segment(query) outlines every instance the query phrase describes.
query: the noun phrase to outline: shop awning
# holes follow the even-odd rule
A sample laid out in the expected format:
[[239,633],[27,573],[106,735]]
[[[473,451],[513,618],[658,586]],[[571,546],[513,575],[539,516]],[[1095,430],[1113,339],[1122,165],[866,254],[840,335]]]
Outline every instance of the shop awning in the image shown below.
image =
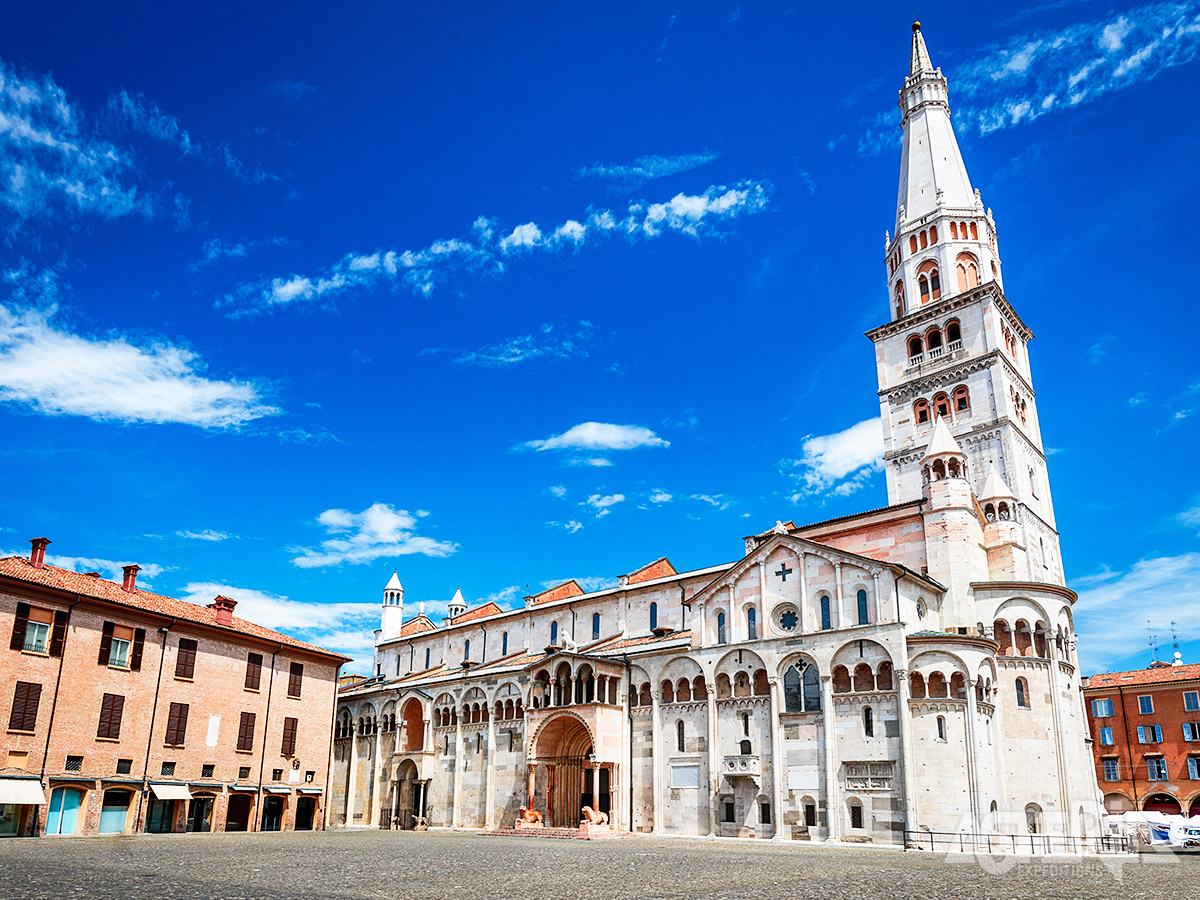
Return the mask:
[[187,786],[183,784],[173,784],[151,783],[150,786],[156,798],[162,800],[191,800],[192,796]]
[[302,787],[297,789],[298,793],[303,794],[308,794],[319,795],[323,793],[323,788],[306,788]]
[[265,787],[264,791],[271,794],[290,794],[292,789],[284,787]]
[[47,804],[40,779],[0,778],[0,805],[40,805]]

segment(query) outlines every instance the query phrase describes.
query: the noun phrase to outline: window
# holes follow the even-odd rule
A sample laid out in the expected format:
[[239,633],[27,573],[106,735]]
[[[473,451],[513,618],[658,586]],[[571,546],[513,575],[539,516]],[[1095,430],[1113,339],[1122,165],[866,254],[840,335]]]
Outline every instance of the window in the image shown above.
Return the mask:
[[822,595],[820,599],[820,607],[821,627],[824,631],[832,628],[831,617],[831,603],[829,595]]
[[921,399],[914,404],[914,416],[917,424],[927,424],[930,420],[930,407],[928,401]]
[[865,707],[863,711],[863,720],[864,736],[869,738],[874,736],[873,710],[869,707]]
[[237,749],[240,751],[253,751],[253,745],[256,714],[249,712],[242,712],[240,716],[237,743]]
[[592,617],[592,640],[594,641],[599,640],[600,636],[601,622],[601,618],[599,613],[594,613]]
[[116,763],[116,774],[131,774],[133,760],[130,758],[119,758]]
[[933,350],[942,348],[942,336],[939,329],[933,328],[926,334],[926,345],[929,350]]
[[1183,726],[1184,741],[1200,741],[1200,723],[1194,722],[1183,722]]
[[1153,698],[1149,695],[1142,695],[1138,697],[1139,714],[1144,715],[1148,715],[1154,713]]
[[961,342],[961,327],[959,321],[953,320],[947,323],[945,330],[947,343],[952,344]]
[[909,339],[907,344],[908,348],[908,354],[910,359],[914,359],[922,355],[923,351],[923,344],[921,338],[917,336],[914,336]]
[[117,625],[113,622],[104,622],[98,656],[98,664],[135,671],[140,670],[145,636],[145,629],[132,629]]
[[251,777],[251,769],[248,765],[244,767],[239,767],[238,774],[238,779],[247,779]]
[[749,641],[758,639],[757,624],[757,616],[755,608],[752,607],[747,610],[747,633]]
[[553,646],[557,646],[558,642],[558,622],[552,622],[550,632],[550,644]]
[[1162,733],[1161,726],[1155,724],[1153,725],[1137,726],[1138,743],[1162,743]]
[[54,612],[33,607],[25,603],[18,603],[10,642],[10,649],[32,653],[45,654],[54,657],[61,656],[66,633],[68,614],[62,610]]
[[256,691],[260,689],[263,658],[262,654],[254,653],[249,653],[247,659],[247,664],[244,685],[245,689]]
[[1165,781],[1168,777],[1165,759],[1161,757],[1147,757],[1148,780],[1153,781]]
[[1112,782],[1119,780],[1119,770],[1118,761],[1114,759],[1103,759],[1103,773],[1105,781]]
[[949,397],[944,393],[940,393],[932,399],[935,417],[939,418],[944,417],[949,417],[951,413],[951,407]]
[[204,778],[214,778],[215,764],[202,764],[201,777]]
[[431,648],[427,648],[425,652],[425,662],[424,669],[427,670],[430,668],[430,664]]
[[868,608],[867,599],[867,595],[865,590],[859,590],[856,596],[857,602],[858,624],[862,625],[869,624]]
[[464,643],[464,652],[463,656],[464,660],[470,660],[470,641],[468,638]]
[[47,611],[34,609],[30,611],[28,620],[25,627],[25,636],[22,648],[24,652],[44,654],[48,651],[52,614]]
[[1029,804],[1025,809],[1028,833],[1035,834],[1042,832],[1042,812],[1040,807],[1036,804]]
[[1192,691],[1184,692],[1184,705],[1186,711],[1200,711],[1200,692]]
[[298,722],[297,717],[285,717],[284,722],[281,749],[281,755],[287,757],[294,756]]
[[175,702],[171,702],[169,709],[165,739],[165,744],[176,746],[184,744],[186,733],[189,705]]
[[165,761],[161,763],[161,776],[172,777],[175,775],[176,761]]
[[1188,776],[1190,780],[1200,780],[1200,758],[1194,757],[1188,757]]
[[193,679],[194,675],[197,646],[197,641],[190,639],[180,638],[178,645],[176,661],[175,677],[182,679]]
[[283,777],[283,769],[272,769],[272,781],[281,781]]
[[293,698],[301,698],[301,693],[304,667],[302,663],[294,662],[290,664],[289,677],[287,696]]
[[771,808],[769,802],[760,802],[760,824],[771,824]]
[[501,639],[502,646],[501,647],[501,657],[507,656],[508,638],[507,632],[503,632]]
[[941,741],[947,741],[946,725],[946,721],[944,717],[938,715],[937,720],[937,739]]
[[749,735],[749,728],[750,714],[747,712],[742,712],[741,717],[743,730],[743,734],[747,736]]
[[1092,708],[1093,716],[1098,718],[1103,717],[1110,717],[1114,715],[1114,706],[1113,701],[1110,697],[1109,699],[1098,699],[1092,701]]
[[677,752],[681,753],[685,752],[685,726],[683,720],[678,720],[676,724],[676,736]]
[[725,612],[721,611],[717,613],[717,644],[725,644],[727,641]]
[[17,681],[15,686],[13,702],[8,729],[14,731],[20,731],[33,732],[36,727],[36,721],[42,687],[41,684]]
[[1113,731],[1111,727],[1102,727],[1100,730],[1100,744],[1103,746],[1113,746],[1114,744]]
[[97,732],[97,738],[116,740],[120,738],[120,730],[123,712],[124,696],[104,693],[102,699]]
[[658,627],[658,610],[657,603],[653,602],[650,605],[649,614],[650,630],[653,631]]
[[969,391],[966,386],[958,386],[953,393],[953,405],[955,412],[962,412],[967,411],[970,407]]
[[816,804],[809,802],[804,804],[804,813],[805,825],[809,827],[813,827],[817,825]]
[[792,608],[786,608],[779,614],[778,623],[780,630],[787,632],[793,632],[797,628],[799,620],[797,611]]
[[1017,707],[1022,708],[1030,708],[1027,683],[1024,678],[1017,678],[1015,683],[1016,703]]
[[733,799],[725,799],[722,804],[723,808],[722,822],[727,823],[733,823],[736,821],[735,816],[735,805]]
[[863,807],[859,803],[851,803],[849,808],[850,816],[850,827],[853,829],[864,829]]

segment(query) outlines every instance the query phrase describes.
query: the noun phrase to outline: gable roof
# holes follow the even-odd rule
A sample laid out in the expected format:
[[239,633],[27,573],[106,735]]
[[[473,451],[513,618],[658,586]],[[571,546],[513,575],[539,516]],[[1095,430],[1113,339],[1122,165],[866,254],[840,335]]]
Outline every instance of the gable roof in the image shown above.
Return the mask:
[[1100,688],[1113,688],[1134,685],[1158,685],[1181,681],[1200,679],[1200,664],[1188,664],[1184,665],[1165,665],[1144,669],[1122,672],[1101,673],[1087,677],[1085,690]]
[[230,632],[284,645],[335,660],[349,661],[349,658],[234,616],[229,626],[218,624],[214,609],[139,589],[129,592],[115,582],[46,564],[36,569],[25,557],[0,557],[0,576],[24,583],[93,599],[123,607],[198,624],[220,631]]
[[559,585],[547,589],[533,596],[524,598],[529,604],[534,605],[583,595],[585,592],[576,580],[572,579]]
[[636,584],[671,575],[678,574],[675,568],[666,557],[662,557],[622,577],[622,583],[629,585]]
[[436,627],[430,619],[423,613],[414,617],[403,623],[398,636],[403,637],[435,629]]
[[[492,601],[488,602],[480,606],[466,611],[450,619],[450,624],[457,624],[479,618],[503,612],[502,608]],[[456,593],[456,597],[462,595]]]

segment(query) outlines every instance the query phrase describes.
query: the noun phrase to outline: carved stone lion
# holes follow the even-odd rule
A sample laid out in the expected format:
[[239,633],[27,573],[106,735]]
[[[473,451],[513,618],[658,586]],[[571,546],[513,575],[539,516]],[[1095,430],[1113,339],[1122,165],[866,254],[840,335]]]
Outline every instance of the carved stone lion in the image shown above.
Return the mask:
[[536,810],[521,806],[518,812],[518,823],[540,827],[544,824],[543,815]]
[[582,809],[583,821],[590,825],[608,825],[608,815],[604,812],[595,810],[589,806],[584,806]]

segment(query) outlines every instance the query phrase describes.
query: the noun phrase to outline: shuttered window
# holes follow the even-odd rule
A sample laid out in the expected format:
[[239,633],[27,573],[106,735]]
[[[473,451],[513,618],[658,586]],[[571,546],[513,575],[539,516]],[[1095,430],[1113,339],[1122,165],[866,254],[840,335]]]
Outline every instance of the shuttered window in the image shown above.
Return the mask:
[[46,653],[53,657],[61,656],[66,634],[68,615],[65,610],[53,611],[34,608],[25,603],[17,603],[12,633],[10,637],[10,650]]
[[261,681],[261,672],[263,660],[263,655],[256,653],[248,653],[247,664],[245,679],[245,688],[252,690],[259,690]]
[[243,751],[253,751],[253,746],[254,732],[256,717],[254,713],[246,712],[242,712],[240,718],[237,743],[237,749]]
[[30,610],[29,604],[23,603],[18,603],[16,607],[16,615],[13,629],[10,640],[10,650],[22,651],[24,647]]
[[15,686],[13,702],[8,729],[19,731],[34,731],[36,726],[36,720],[42,686],[38,684],[18,681]]
[[61,657],[62,655],[66,637],[66,628],[68,623],[69,615],[67,611],[59,610],[54,613],[54,620],[50,642],[49,655],[52,657]]
[[282,756],[294,756],[298,719],[294,717],[285,717],[284,722],[281,752]]
[[175,675],[176,678],[190,679],[194,677],[195,664],[197,649],[197,642],[191,639],[180,638],[177,651]]
[[183,745],[185,740],[189,705],[185,704],[172,702],[169,708],[165,743],[169,745]]
[[289,678],[287,696],[295,698],[301,697],[301,691],[303,675],[303,664],[294,662],[290,666]]
[[98,738],[119,739],[123,712],[124,696],[105,693],[102,699],[97,735]]
[[119,626],[109,620],[103,626],[98,656],[98,665],[110,666],[138,671],[141,667],[146,631],[141,628],[135,630]]

